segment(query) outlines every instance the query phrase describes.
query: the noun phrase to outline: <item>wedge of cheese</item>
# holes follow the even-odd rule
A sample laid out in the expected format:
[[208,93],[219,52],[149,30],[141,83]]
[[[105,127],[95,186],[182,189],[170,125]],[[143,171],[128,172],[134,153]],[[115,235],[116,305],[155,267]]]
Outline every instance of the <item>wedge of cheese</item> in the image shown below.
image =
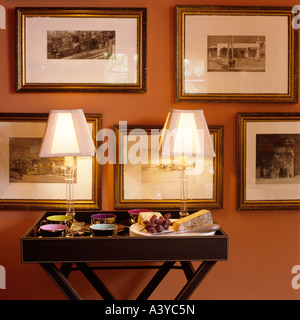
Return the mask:
[[158,218],[163,215],[159,212],[140,212],[138,218],[138,224],[142,225],[143,227],[144,225],[144,221],[147,220],[149,221],[150,220],[152,216],[156,215],[157,217]]
[[201,210],[196,212],[185,217],[179,219],[173,222],[172,226],[175,231],[182,231],[187,230],[209,224],[213,224],[213,220],[210,211],[206,210]]

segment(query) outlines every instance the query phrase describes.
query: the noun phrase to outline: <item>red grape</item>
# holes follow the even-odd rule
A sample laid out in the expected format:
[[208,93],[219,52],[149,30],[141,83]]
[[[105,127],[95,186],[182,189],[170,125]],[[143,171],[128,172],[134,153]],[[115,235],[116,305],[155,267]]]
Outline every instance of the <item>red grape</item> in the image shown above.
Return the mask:
[[163,217],[161,217],[155,220],[156,225],[157,224],[161,225],[162,224],[164,220]]
[[164,230],[168,230],[169,229],[169,225],[168,224],[164,224],[163,226]]
[[157,218],[156,214],[155,216],[154,214],[150,219],[151,224],[152,223],[156,223],[155,222]]
[[151,233],[162,232],[169,229],[169,227],[172,223],[169,219],[171,218],[171,214],[169,213],[168,213],[163,216],[160,216],[158,219],[157,215],[153,215],[150,219],[151,220],[144,221],[145,229],[149,232]]
[[164,219],[168,220],[169,219],[171,218],[171,214],[169,213],[168,213],[164,215]]
[[150,227],[148,231],[152,233],[156,233],[157,231],[155,228],[151,227],[151,229]]
[[161,232],[164,231],[164,227],[160,224],[159,223],[156,227],[157,232]]

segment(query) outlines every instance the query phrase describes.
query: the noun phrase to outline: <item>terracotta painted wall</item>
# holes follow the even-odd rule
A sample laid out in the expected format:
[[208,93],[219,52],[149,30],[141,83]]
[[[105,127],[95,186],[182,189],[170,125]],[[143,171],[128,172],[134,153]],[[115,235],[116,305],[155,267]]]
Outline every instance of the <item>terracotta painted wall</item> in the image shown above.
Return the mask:
[[[0,4],[7,8],[7,30],[0,30],[0,112],[47,112],[51,109],[66,108],[82,108],[89,113],[103,113],[103,127],[110,128],[121,120],[127,120],[129,124],[163,124],[169,107],[203,109],[208,123],[225,126],[224,156],[224,209],[212,211],[214,218],[230,236],[229,249],[229,262],[219,262],[193,295],[191,299],[300,299],[300,290],[294,290],[291,285],[292,275],[291,270],[294,265],[300,264],[300,214],[297,210],[291,211],[252,211],[239,212],[236,208],[237,191],[236,132],[236,112],[300,112],[300,105],[250,104],[174,104],[174,6],[178,4],[249,5],[262,5],[293,6],[300,3],[296,0],[260,0],[225,0],[221,1],[171,0],[101,0],[50,0],[41,1],[31,0],[0,0]],[[14,65],[15,61],[14,8],[18,6],[37,6],[88,7],[115,6],[148,7],[148,49],[147,54],[148,76],[148,89],[146,94],[50,93],[16,93],[14,89],[15,73]],[[0,290],[0,300],[15,299],[64,299],[64,297],[38,265],[21,264],[20,247],[20,238],[31,224],[39,217],[42,211],[20,211],[0,210],[0,264],[6,268],[7,276],[6,290]],[[103,278],[118,299],[134,299],[153,273],[153,271],[144,272],[128,271],[121,272],[101,271]],[[185,281],[181,271],[172,271],[151,297],[153,299],[172,299]],[[113,210],[113,170],[111,166],[105,165],[103,169],[103,209]],[[81,292],[83,298],[95,299],[98,297],[88,285],[84,278],[73,273],[70,280],[76,280],[75,288]]]

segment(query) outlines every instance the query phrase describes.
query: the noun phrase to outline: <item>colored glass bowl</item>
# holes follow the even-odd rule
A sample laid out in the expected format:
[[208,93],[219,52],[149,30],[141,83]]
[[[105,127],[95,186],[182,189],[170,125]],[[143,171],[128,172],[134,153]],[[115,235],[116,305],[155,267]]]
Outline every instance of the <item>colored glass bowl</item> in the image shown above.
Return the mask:
[[94,224],[114,224],[116,220],[116,215],[114,214],[104,213],[100,213],[102,214],[95,214],[91,216],[91,223]]
[[105,224],[92,224],[90,227],[91,235],[94,236],[116,236],[118,231],[118,226],[114,224],[109,224],[103,223]]
[[53,223],[49,224],[46,224],[41,226],[40,228],[40,232],[43,237],[59,237],[66,236],[68,228],[69,227],[65,224],[58,224]]
[[137,215],[141,212],[150,212],[153,210],[145,209],[134,209],[127,211],[131,214],[136,214]]
[[138,216],[140,212],[150,212],[153,210],[143,209],[131,209],[133,210],[129,210],[128,212],[130,216],[130,219],[129,220],[131,224],[133,224],[137,223],[138,219]]
[[49,216],[46,218],[50,223],[59,224],[65,224],[69,226],[70,226],[72,221],[72,217],[71,216],[63,215],[51,215],[53,216]]

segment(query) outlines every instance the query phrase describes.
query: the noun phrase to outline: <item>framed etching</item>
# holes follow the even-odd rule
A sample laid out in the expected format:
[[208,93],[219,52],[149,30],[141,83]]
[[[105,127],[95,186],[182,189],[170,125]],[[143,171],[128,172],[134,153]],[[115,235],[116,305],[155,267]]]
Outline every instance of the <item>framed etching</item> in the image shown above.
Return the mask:
[[17,56],[16,71],[16,91],[76,91],[83,92],[87,91],[94,92],[146,92],[146,48],[147,8],[33,8],[27,7],[25,8],[16,8],[16,28],[17,32],[16,41]]
[[[16,113],[0,113],[0,143],[1,147],[0,162],[0,177],[1,185],[0,208],[17,208],[40,209],[48,210],[55,209],[66,209],[66,187],[64,165],[64,157],[46,158],[39,158],[39,152],[48,117],[48,114],[27,113],[26,114]],[[75,210],[97,209],[101,209],[101,168],[94,157],[76,157],[75,161],[76,165],[76,169],[74,187]],[[87,122],[94,142],[97,147],[96,136],[101,127],[102,118],[101,114],[86,114]]]
[[297,103],[298,99],[298,30],[293,28],[292,23],[295,15],[292,11],[292,7],[257,7],[235,6],[187,6],[181,5],[176,7],[176,102],[222,102]]
[[238,137],[238,209],[242,210],[281,209],[300,209],[300,113],[237,113]]
[[[117,141],[116,163],[114,166],[114,208],[119,209],[146,208],[147,209],[179,209],[180,205],[180,194],[179,171],[172,159],[163,158],[158,152],[158,144],[162,126],[128,126],[124,128],[115,125],[116,142]],[[222,208],[223,204],[223,126],[209,126],[209,128],[214,145],[216,157],[197,161],[194,167],[188,169],[189,180],[188,205],[190,209],[203,209]]]

